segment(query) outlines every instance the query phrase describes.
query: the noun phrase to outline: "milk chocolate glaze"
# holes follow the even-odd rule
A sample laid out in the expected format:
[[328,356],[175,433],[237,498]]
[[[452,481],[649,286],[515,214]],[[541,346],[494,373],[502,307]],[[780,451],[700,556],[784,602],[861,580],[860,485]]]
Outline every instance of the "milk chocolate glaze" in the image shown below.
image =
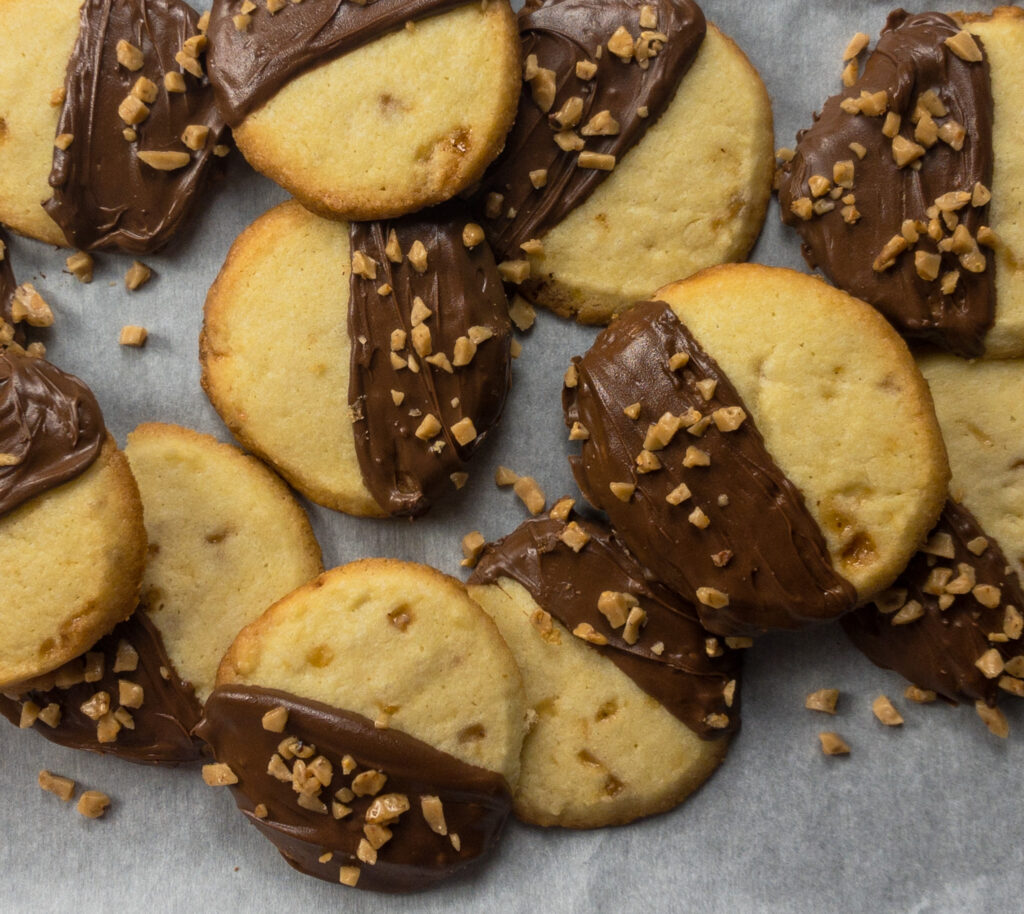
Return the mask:
[[25,346],[25,338],[24,331],[20,325],[14,323],[12,313],[13,297],[17,287],[10,260],[9,238],[0,226],[0,320],[13,329],[12,341],[21,346]]
[[34,358],[9,349],[0,349],[0,504],[0,516],[14,509],[34,496],[70,480],[84,472],[97,458],[107,435],[100,408],[94,396],[82,381],[40,358]]
[[[938,198],[955,191],[972,195],[977,184],[992,187],[993,160],[992,133],[993,103],[987,57],[973,64],[960,58],[943,43],[961,30],[951,18],[937,12],[912,15],[898,9],[891,16],[857,83],[827,101],[812,127],[799,134],[795,158],[780,169],[779,197],[783,221],[801,233],[806,262],[822,271],[839,287],[877,307],[904,336],[928,341],[967,358],[984,352],[984,338],[995,316],[994,257],[983,247],[979,253],[985,260],[972,259],[975,270],[984,262],[983,272],[971,272],[956,251],[940,252],[940,246],[954,231],[939,213],[933,222],[928,212]],[[837,161],[853,164],[853,181],[840,188],[842,197],[852,194],[858,218],[854,223],[845,201],[827,195],[815,197],[809,181],[815,175],[832,181]],[[927,150],[916,165],[899,166],[893,156],[893,139],[882,133],[888,114],[899,116],[901,142],[917,143]],[[900,235],[905,219],[922,222],[909,236],[921,235],[887,269],[875,270],[876,260],[893,237]],[[989,206],[968,203],[955,211],[956,221],[976,240],[979,227],[989,225]],[[886,93],[885,115],[850,114],[841,107],[845,100],[859,99],[862,93]],[[950,131],[958,124],[966,130],[961,150],[928,135],[929,121]],[[921,278],[914,263],[916,254],[942,256],[936,280]],[[805,219],[793,211],[795,201],[835,207]],[[920,120],[919,100],[932,91],[940,102],[935,114]],[[954,272],[959,276],[951,295],[943,292],[943,277]],[[861,159],[849,144],[858,143],[866,152]],[[930,237],[925,227],[930,223],[936,237]]]
[[[351,349],[349,395],[358,458],[365,484],[380,506],[390,514],[416,516],[427,510],[431,502],[454,489],[450,474],[460,470],[501,415],[509,386],[511,330],[504,290],[489,248],[484,242],[470,249],[462,243],[462,231],[469,218],[460,206],[451,205],[389,222],[351,223],[350,234],[352,255],[372,258],[371,279],[352,270],[348,322]],[[455,346],[460,337],[479,339],[470,363],[459,366]],[[461,445],[451,429],[464,419],[471,419],[477,436]],[[409,259],[417,241],[427,253],[423,273]],[[440,423],[436,433],[422,438],[416,434],[429,415]],[[423,346],[424,327],[429,333],[429,349]],[[393,235],[398,247],[387,248]]]
[[[605,645],[590,645],[618,666],[627,676],[703,739],[716,739],[736,731],[739,726],[739,652],[725,649],[714,659],[707,654],[708,633],[702,626],[692,605],[653,580],[604,525],[579,518],[575,521],[590,538],[578,553],[560,540],[567,524],[558,520],[543,518],[527,521],[505,538],[485,547],[469,584],[500,584],[501,578],[509,578],[523,585],[538,605],[571,632],[582,623],[588,623],[609,642]],[[604,591],[631,594],[647,617],[636,644],[629,644],[598,609],[598,600]]]
[[[920,688],[931,690],[953,702],[978,699],[993,707],[1001,693],[999,673],[989,679],[975,663],[994,648],[1006,664],[1024,655],[1018,612],[1024,612],[1024,594],[998,543],[986,534],[968,509],[950,499],[928,541],[945,540],[939,547],[942,557],[923,551],[916,553],[902,575],[879,601],[859,608],[842,620],[842,626],[855,645],[876,665],[898,672]],[[974,594],[975,585],[988,585],[998,590],[997,606],[983,605]],[[893,624],[899,610],[917,601],[924,613],[906,624]],[[955,591],[951,605],[942,610],[939,600],[946,591]],[[984,545],[980,556],[967,547],[970,542],[975,550]],[[944,583],[931,577],[938,571]],[[967,567],[967,577],[960,578]]]
[[[59,723],[53,728],[39,719],[33,728],[45,738],[67,747],[116,756],[137,763],[176,765],[192,762],[201,758],[201,744],[189,734],[200,718],[200,706],[191,685],[181,680],[167,654],[158,630],[143,609],[139,609],[96,644],[88,654],[71,662],[56,672],[33,682],[17,696],[0,695],[0,712],[15,725],[19,723],[22,703],[30,700],[41,708],[55,703],[60,709]],[[109,697],[109,713],[114,714],[120,709],[120,682],[135,683],[143,689],[141,706],[123,708],[130,716],[111,742],[99,742],[97,729],[98,721],[82,710],[100,692]],[[98,679],[86,682],[83,678],[97,654],[102,658],[102,672]],[[118,664],[118,652],[126,645],[138,655],[134,661]],[[61,681],[75,683],[62,687]]]
[[[511,795],[502,775],[465,763],[399,731],[375,728],[373,722],[359,715],[279,691],[233,684],[217,687],[206,703],[203,720],[195,732],[210,745],[218,762],[227,764],[239,780],[232,790],[239,809],[280,850],[287,862],[302,872],[337,884],[341,867],[359,867],[358,887],[383,892],[415,892],[450,876],[489,853],[497,843],[511,807]],[[273,757],[294,773],[300,762],[280,757],[279,744],[292,736],[303,742],[306,766],[322,756],[330,764],[330,781],[312,796],[326,806],[323,812],[301,807],[291,778],[282,781],[267,771]],[[376,808],[398,795],[406,799],[409,807],[395,821],[383,822],[393,835],[378,850],[375,864],[362,862],[356,855],[368,821],[373,822]],[[422,797],[440,797],[446,833],[436,833],[424,817]],[[382,772],[387,780],[373,795],[351,796],[351,791],[360,792],[360,776],[371,771]],[[283,732],[269,732],[261,726],[264,713],[283,707],[288,713]],[[342,803],[352,811],[335,819],[336,803]]]
[[[136,253],[151,253],[166,244],[198,200],[214,158],[213,147],[222,142],[225,129],[207,80],[184,71],[185,93],[166,91],[163,74],[183,71],[175,59],[187,40],[198,35],[196,11],[180,0],[84,0],[79,35],[65,74],[66,97],[56,133],[74,137],[67,151],[55,147],[50,180],[54,195],[44,205],[50,216],[61,226],[71,245],[83,249],[113,249]],[[132,127],[138,138],[129,142],[122,133],[128,126],[118,111],[141,77],[150,80],[157,89],[146,119]],[[138,153],[156,151],[190,155],[188,165],[163,171],[144,162]],[[142,51],[145,63],[134,71],[118,62],[117,45],[122,39]],[[201,149],[193,152],[181,139],[190,124],[210,129]]]
[[[518,14],[525,75],[531,77],[529,63],[535,58],[537,67],[553,71],[556,85],[555,101],[546,111],[539,107],[529,82],[524,83],[515,124],[500,158],[486,175],[478,198],[485,207],[489,194],[502,196],[495,216],[485,221],[488,237],[500,259],[517,259],[523,256],[519,246],[527,240],[541,237],[589,197],[611,172],[577,166],[579,151],[564,151],[555,141],[555,135],[564,129],[555,116],[571,98],[582,99],[582,114],[571,129],[590,152],[614,155],[618,163],[666,109],[697,54],[706,33],[706,21],[699,7],[689,0],[530,0]],[[635,57],[626,62],[608,49],[608,41],[623,26],[635,42],[645,34],[656,35],[655,55],[642,63]],[[618,125],[616,133],[587,136],[586,125],[601,112],[607,111]],[[654,7],[658,23],[651,29],[640,25],[641,7]],[[576,74],[577,63],[596,64],[596,74],[586,79]],[[545,171],[546,181],[538,190],[531,181],[530,172]]]
[[[562,399],[568,426],[578,421],[590,433],[579,456],[569,458],[579,486],[592,505],[606,512],[617,535],[654,576],[696,606],[702,625],[718,635],[750,635],[769,629],[794,629],[837,617],[853,607],[856,590],[833,569],[822,533],[805,506],[802,494],[773,461],[749,415],[735,431],[720,431],[712,416],[720,409],[744,406],[728,378],[664,302],[638,303],[598,336],[589,353],[574,360]],[[666,448],[651,452],[660,467],[644,473],[637,464],[649,427],[666,413],[688,417]],[[624,502],[610,490],[611,483],[635,484],[635,492]],[[710,465],[683,466],[690,447],[708,457]],[[677,505],[666,498],[683,483],[690,493]],[[689,355],[688,364],[674,372],[669,365],[672,355]],[[703,588],[725,595],[728,605],[702,604],[700,593],[716,604],[723,602]],[[623,408],[640,403],[638,419],[629,418]],[[708,399],[698,386],[699,382],[716,382]]]
[[343,0],[305,0],[300,4],[290,3],[273,15],[260,4],[252,11],[248,28],[239,31],[232,19],[241,12],[241,4],[232,0],[213,0],[210,25],[210,77],[215,89],[218,108],[231,127],[237,127],[249,113],[260,107],[292,79],[389,33],[403,28],[406,22],[422,19],[466,4],[470,0],[370,0],[364,4]]

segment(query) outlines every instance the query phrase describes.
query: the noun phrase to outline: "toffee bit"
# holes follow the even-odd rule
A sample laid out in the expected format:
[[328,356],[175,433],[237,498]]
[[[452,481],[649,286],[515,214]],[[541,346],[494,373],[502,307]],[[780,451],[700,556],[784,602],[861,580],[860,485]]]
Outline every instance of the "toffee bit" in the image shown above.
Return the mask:
[[822,752],[828,756],[842,756],[849,755],[850,751],[849,745],[837,734],[833,732],[821,732],[819,736]]
[[507,467],[499,465],[495,473],[495,484],[500,487],[505,487],[514,485],[520,479],[519,475]]
[[531,515],[535,516],[543,512],[546,504],[546,497],[543,490],[534,478],[527,476],[522,476],[515,479],[512,484],[514,493],[519,497]]
[[53,326],[55,320],[52,310],[48,304],[38,292],[32,283],[23,283],[15,289],[11,302],[11,318],[14,324],[24,322],[31,326],[41,328]]
[[994,679],[1000,676],[1004,671],[1004,662],[1000,653],[997,648],[991,648],[979,657],[975,665],[986,679]]
[[908,700],[920,704],[925,704],[935,702],[938,696],[936,692],[932,690],[923,689],[915,685],[909,685],[904,692],[904,697]]
[[122,38],[117,43],[115,49],[117,62],[123,67],[133,72],[141,69],[144,63],[144,56],[141,50]]
[[590,535],[580,527],[578,523],[574,521],[568,523],[559,536],[559,540],[574,552],[578,554],[586,545],[591,539]]
[[805,708],[811,710],[835,715],[840,692],[836,689],[821,689],[809,694],[805,700]]
[[277,706],[264,714],[261,719],[261,723],[262,727],[265,731],[277,733],[282,733],[287,723],[289,714],[287,709],[283,706]]
[[462,234],[462,240],[465,247],[469,249],[473,249],[485,240],[485,236],[482,227],[476,223],[469,223],[464,226]]
[[90,790],[83,793],[80,798],[76,807],[78,812],[84,817],[92,819],[96,819],[101,818],[109,807],[111,802],[110,797],[104,793],[99,791]]
[[529,260],[510,260],[501,262],[497,266],[498,272],[501,278],[504,282],[516,285],[525,282],[530,276],[531,267]]
[[606,637],[595,630],[591,624],[586,622],[578,624],[573,630],[572,634],[580,639],[592,644],[599,646],[607,645],[608,641]]
[[148,166],[158,171],[175,171],[188,166],[192,160],[189,153],[173,151],[162,151],[142,150],[137,153],[138,158]]
[[555,71],[545,68],[535,67],[535,71],[527,80],[530,86],[532,99],[539,109],[545,114],[549,112],[554,103],[557,88]]
[[971,33],[966,30],[962,30],[956,34],[946,39],[944,43],[956,56],[965,61],[971,63],[981,62],[983,58],[982,52]]
[[729,606],[729,598],[726,593],[716,588],[710,587],[698,587],[696,590],[696,597],[701,604],[714,609],[721,609]]
[[352,272],[365,279],[372,280],[376,279],[377,273],[377,262],[371,257],[361,251],[356,251],[352,253],[351,264]]
[[74,780],[54,774],[43,768],[39,773],[37,778],[39,787],[43,790],[52,793],[64,802],[68,802],[73,798],[76,788],[76,784]]
[[238,783],[238,778],[228,764],[221,763],[205,764],[202,769],[202,776],[204,781],[207,785],[216,787],[232,785]]
[[536,316],[535,310],[531,304],[519,295],[515,295],[510,305],[508,310],[510,318],[517,329],[523,332],[530,329],[535,322]]
[[613,629],[617,629],[626,625],[630,612],[639,605],[637,598],[633,595],[625,592],[603,591],[599,596],[597,604],[598,611],[606,618]]
[[1004,739],[1008,737],[1009,733],[1009,724],[1003,712],[998,707],[990,707],[982,700],[975,701],[975,708],[977,713],[993,735]]
[[438,419],[432,414],[427,414],[421,422],[414,433],[416,437],[424,441],[427,441],[433,438],[442,430],[442,426]]
[[690,489],[685,483],[681,483],[666,495],[666,501],[673,506],[677,506],[689,499],[693,495]]
[[549,513],[550,518],[557,521],[566,522],[570,516],[575,505],[575,499],[565,497],[558,500]]
[[421,274],[426,271],[428,264],[428,257],[426,249],[422,242],[417,239],[412,244],[407,255],[410,263],[416,272]]
[[119,345],[134,348],[140,348],[144,346],[148,339],[148,330],[144,327],[137,325],[126,325],[121,328],[118,339]]
[[461,547],[464,559],[459,563],[464,567],[474,568],[486,544],[486,541],[480,532],[474,530],[464,536],[461,541]]
[[870,37],[866,33],[858,32],[852,37],[843,53],[842,62],[846,62],[856,59],[866,49],[870,41]]
[[612,171],[616,164],[616,157],[611,154],[606,154],[589,151],[581,151],[577,160],[577,165],[582,168],[608,171]]
[[78,251],[69,256],[66,260],[66,269],[82,283],[89,283],[93,281],[94,261],[92,256],[87,253],[82,251]]
[[478,434],[474,424],[471,418],[465,417],[451,426],[451,432],[458,444],[463,446],[467,445],[476,439]]
[[629,612],[622,635],[624,641],[630,645],[634,645],[639,641],[640,630],[646,625],[647,619],[647,613],[638,607],[633,607]]
[[540,189],[546,186],[548,174],[547,169],[537,169],[529,171],[529,178],[532,185],[535,189]]
[[576,62],[575,67],[575,73],[578,78],[585,81],[592,79],[596,75],[598,68],[597,63],[587,60],[581,60]]
[[636,489],[636,485],[628,482],[613,482],[608,485],[611,492],[619,501],[627,503],[631,500]]
[[563,383],[566,388],[573,389],[577,387],[578,381],[578,370],[575,363],[571,363],[565,373]]
[[903,718],[892,704],[888,697],[884,695],[879,695],[872,704],[872,712],[879,721],[887,726],[901,726],[904,722]]
[[169,71],[163,75],[164,89],[169,93],[184,94],[187,90],[187,86],[183,75],[178,71]]
[[696,507],[688,517],[688,522],[699,529],[706,529],[710,524],[710,520],[704,511],[700,507]]
[[139,261],[135,261],[127,271],[124,278],[125,288],[129,291],[135,291],[147,283],[151,279],[153,274],[151,268]]

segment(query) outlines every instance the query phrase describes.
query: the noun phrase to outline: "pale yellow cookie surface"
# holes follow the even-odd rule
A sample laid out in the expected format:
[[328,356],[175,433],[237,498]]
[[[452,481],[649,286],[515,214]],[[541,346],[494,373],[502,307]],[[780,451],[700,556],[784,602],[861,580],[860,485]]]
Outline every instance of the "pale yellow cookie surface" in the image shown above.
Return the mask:
[[351,264],[348,225],[319,218],[291,200],[262,215],[236,240],[207,299],[201,344],[202,384],[216,409],[236,437],[249,449],[270,462],[295,488],[320,505],[357,515],[382,517],[384,513],[365,486],[360,472],[348,403],[350,349],[346,322]]
[[281,690],[352,712],[404,732],[468,763],[502,773],[513,789],[517,781],[525,715],[522,681],[512,656],[489,617],[470,599],[461,583],[426,566],[386,559],[365,559],[330,571],[281,600],[241,632],[222,662],[217,684],[239,683]]
[[524,742],[520,780],[514,799],[516,815],[532,824],[584,828],[624,823],[671,808],[699,787],[721,763],[728,747],[728,738],[705,742],[608,660],[555,621],[551,624],[559,639],[542,637],[529,618],[539,608],[527,590],[512,579],[500,578],[497,584],[470,586],[470,595],[493,618],[522,671],[527,705],[537,716]]
[[944,501],[949,472],[944,447],[928,389],[904,342],[874,309],[812,276],[760,265],[730,265],[710,269],[686,281],[661,288],[654,297],[667,302],[735,385],[777,465],[802,492],[808,509],[823,532],[835,569],[855,586],[862,601],[892,583],[936,521]]
[[0,603],[0,687],[16,684],[50,671],[81,654],[133,612],[137,604],[146,550],[146,539],[139,493],[126,460],[109,437],[96,460],[82,475],[36,496],[0,518],[0,565],[3,569],[4,595]]
[[175,425],[143,424],[129,435],[126,453],[142,496],[149,549],[140,602],[161,634],[165,648],[179,675],[194,686],[202,702],[212,689],[221,658],[239,631],[278,599],[322,572],[320,550],[305,513],[282,481],[259,461],[209,437]]
[[520,84],[519,44],[515,18],[506,0],[484,4],[471,4],[413,23],[412,27],[387,35],[292,80],[260,108],[248,115],[234,132],[236,143],[252,166],[280,184],[310,208],[336,218],[363,220],[396,216],[447,200],[476,180],[501,149],[515,114]]
[[543,237],[544,255],[530,257],[534,282],[526,287],[527,295],[539,304],[586,324],[602,324],[636,301],[649,297],[654,288],[716,264],[745,259],[760,233],[768,203],[773,169],[773,127],[771,103],[762,80],[739,47],[711,24],[696,59],[667,110],[589,198]]
[[53,94],[64,86],[65,71],[78,34],[80,0],[0,0],[0,108],[0,221],[18,232],[51,244],[66,246],[67,241],[62,230],[40,206],[52,193],[48,181],[61,105],[52,103]]

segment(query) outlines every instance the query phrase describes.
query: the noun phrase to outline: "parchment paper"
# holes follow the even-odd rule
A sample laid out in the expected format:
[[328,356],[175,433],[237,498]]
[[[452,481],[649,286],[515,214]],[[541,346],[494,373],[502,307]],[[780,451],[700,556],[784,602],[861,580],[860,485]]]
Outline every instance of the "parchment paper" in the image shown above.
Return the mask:
[[[989,735],[970,707],[914,706],[902,699],[904,680],[875,668],[832,626],[802,634],[765,637],[749,654],[744,683],[743,727],[722,769],[680,809],[629,827],[585,833],[540,830],[512,823],[498,855],[473,875],[426,894],[400,898],[356,892],[296,874],[236,811],[227,792],[206,787],[195,770],[159,770],[66,750],[4,724],[0,734],[0,911],[276,912],[505,912],[947,912],[1020,911],[1024,892],[1022,868],[1024,703],[1005,702],[1013,733],[1005,743]],[[34,281],[58,317],[48,342],[51,359],[91,384],[119,441],[137,424],[151,419],[179,423],[231,440],[198,386],[197,342],[205,294],[236,234],[285,194],[235,158],[225,181],[209,189],[202,214],[168,252],[146,259],[158,276],[138,293],[126,293],[121,282],[130,257],[97,257],[96,281],[84,287],[62,272],[65,252],[15,238],[10,251],[19,281]],[[577,493],[564,457],[568,452],[559,404],[561,378],[570,355],[584,352],[595,333],[541,313],[523,346],[505,419],[476,461],[463,496],[418,521],[365,521],[310,507],[327,567],[370,554],[418,560],[459,575],[459,538],[474,528],[493,540],[514,528],[527,514],[513,495],[492,485],[498,462],[538,478],[550,497]],[[891,6],[886,2],[706,0],[705,13],[747,52],[767,83],[775,108],[777,145],[792,145],[794,133],[839,85],[840,54],[855,30],[877,35]],[[113,806],[104,820],[88,821],[35,785],[43,766],[113,796]],[[795,235],[782,230],[774,201],[754,260],[804,269]],[[841,689],[839,712],[833,719],[803,709],[805,694],[822,686]],[[870,702],[884,691],[907,717],[903,728],[886,729],[871,716]],[[838,730],[853,747],[850,758],[824,758],[817,743],[820,730]],[[125,323],[143,324],[152,334],[143,351],[118,347],[118,330]]]

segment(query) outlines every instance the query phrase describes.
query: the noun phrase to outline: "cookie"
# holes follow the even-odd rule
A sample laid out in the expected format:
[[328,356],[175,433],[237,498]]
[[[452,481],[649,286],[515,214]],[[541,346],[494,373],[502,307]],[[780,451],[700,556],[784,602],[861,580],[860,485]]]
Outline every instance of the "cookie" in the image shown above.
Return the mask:
[[0,7],[0,33],[6,43],[26,52],[7,56],[0,68],[0,186],[0,221],[27,235],[52,244],[147,253],[164,246],[192,209],[202,188],[226,132],[201,65],[206,39],[198,30],[198,14],[181,0],[6,0]]
[[809,265],[820,268],[837,286],[874,305],[907,337],[928,341],[964,357],[1024,355],[1024,287],[1016,265],[1024,240],[1015,215],[1021,203],[1019,152],[1021,49],[1024,45],[1024,13],[1016,8],[998,8],[992,16],[952,17],[937,13],[893,12],[861,74],[857,58],[848,66],[848,87],[828,100],[813,126],[799,134],[794,156],[779,169],[779,198],[784,221],[800,233]]
[[382,891],[409,891],[423,888],[477,860],[494,846],[511,806],[511,791],[517,781],[525,713],[521,679],[514,661],[492,622],[468,597],[460,583],[428,567],[384,559],[366,559],[330,571],[281,600],[241,632],[224,659],[199,732],[222,767],[207,773],[210,781],[232,784],[238,806],[297,870],[331,881]]
[[697,605],[703,625],[718,635],[744,635],[775,628],[795,628],[837,617],[890,584],[937,519],[944,497],[949,470],[927,388],[904,344],[875,310],[814,278],[782,269],[751,265],[720,266],[659,290],[654,302],[638,304],[604,331],[586,356],[572,361],[563,398],[571,440],[581,441],[581,453],[570,460],[578,483],[591,504],[605,511],[621,540],[658,579]]
[[[213,688],[219,661],[239,631],[283,595],[321,573],[320,552],[307,518],[284,484],[261,463],[212,438],[175,425],[144,424],[129,435],[126,454],[142,495],[149,546],[139,610],[86,654],[19,696],[41,708],[53,705],[60,717],[56,725],[41,717],[35,728],[44,736],[61,744],[147,763],[179,764],[200,758],[199,745],[189,734],[200,718],[201,706]],[[17,723],[22,704],[0,701],[0,711]],[[96,715],[97,703],[107,711]]]
[[390,0],[363,5],[320,0],[300,6],[280,3],[275,11],[257,6],[243,14],[235,0],[215,0],[211,14],[209,67],[220,110],[234,131],[235,141],[252,166],[291,192],[308,207],[327,216],[351,220],[390,218],[443,202],[475,182],[498,153],[514,117],[520,82],[515,19],[507,0],[483,4],[446,0]]
[[264,214],[238,238],[208,296],[201,344],[202,386],[229,428],[248,448],[271,463],[296,488],[316,503],[360,516],[417,515],[461,485],[464,466],[501,414],[509,384],[511,332],[505,295],[488,245],[462,239],[468,219],[461,208],[449,207],[390,222],[345,224],[316,217],[292,200]]
[[5,597],[0,608],[4,637],[0,652],[0,687],[6,691],[26,680],[50,672],[80,654],[132,613],[138,598],[146,545],[139,494],[125,459],[106,430],[96,400],[82,382],[42,360],[7,350],[0,350],[0,564],[5,570]]
[[770,99],[758,74],[736,44],[706,20],[691,0],[615,0],[549,0],[528,3],[519,15],[526,83],[505,152],[487,175],[478,198],[487,216],[485,226],[499,259],[518,264],[524,278],[518,288],[529,300],[586,324],[602,324],[661,285],[722,262],[745,259],[763,225],[771,186],[773,131]]
[[648,582],[644,570],[602,525],[582,519],[568,522],[547,518],[527,521],[510,535],[485,549],[469,583],[469,593],[491,616],[514,653],[524,679],[528,705],[537,716],[524,742],[520,780],[515,796],[515,813],[529,823],[583,828],[621,824],[674,807],[709,777],[725,756],[730,736],[739,728],[738,653],[724,647],[699,624],[694,608],[659,584]]

